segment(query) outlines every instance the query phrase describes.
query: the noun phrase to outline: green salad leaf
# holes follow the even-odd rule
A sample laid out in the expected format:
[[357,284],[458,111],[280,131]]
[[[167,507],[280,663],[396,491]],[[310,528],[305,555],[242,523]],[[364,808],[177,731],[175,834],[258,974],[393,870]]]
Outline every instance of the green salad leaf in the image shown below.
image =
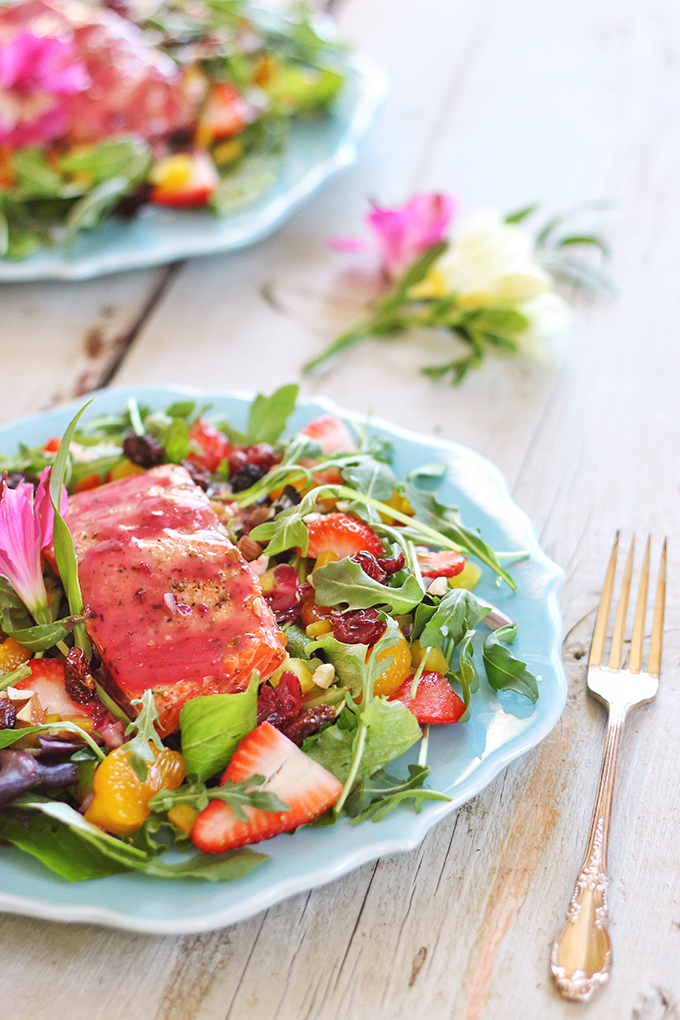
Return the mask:
[[229,805],[238,820],[246,822],[250,820],[244,810],[246,806],[273,813],[290,811],[290,807],[272,792],[261,788],[266,781],[266,776],[255,774],[245,780],[235,783],[230,779],[220,786],[208,788],[201,781],[193,781],[174,790],[162,790],[153,796],[149,802],[150,809],[155,812],[166,812],[178,805],[185,805],[199,811],[204,810],[212,800],[218,800]]
[[513,656],[510,650],[502,642],[513,643],[517,633],[517,625],[513,623],[491,632],[485,640],[483,647],[483,660],[488,681],[495,691],[513,691],[526,697],[535,704],[539,696],[537,679],[527,668],[526,663]]
[[159,718],[152,689],[148,689],[143,692],[141,699],[132,699],[131,704],[141,706],[139,714],[128,726],[125,731],[125,736],[131,736],[130,740],[123,747],[130,752],[129,763],[138,778],[142,783],[146,779],[149,765],[155,761],[154,747],[158,750],[163,750],[164,745],[158,732],[157,725]]
[[409,779],[402,779],[393,776],[382,768],[358,785],[346,801],[346,813],[353,819],[352,824],[356,824],[370,818],[375,822],[379,821],[398,806],[402,804],[419,813],[425,800],[451,800],[447,795],[423,788],[424,782],[431,772],[431,767],[409,764]]
[[231,441],[246,446],[258,443],[276,444],[283,432],[289,419],[295,408],[299,389],[298,384],[288,384],[281,387],[270,396],[258,394],[251,403],[246,430],[242,433],[230,428],[228,430]]
[[205,780],[225,768],[238,744],[257,725],[257,697],[259,674],[255,671],[245,692],[217,694],[193,698],[185,703],[180,712],[180,726],[182,737],[182,748],[187,774],[195,776],[200,780]]
[[408,613],[421,602],[425,593],[415,576],[408,574],[400,587],[394,587],[383,584],[367,575],[361,566],[347,557],[327,564],[314,570],[309,579],[315,590],[316,603],[323,606],[337,606],[345,603],[348,609],[363,609],[376,606],[388,606],[393,613],[400,614]]

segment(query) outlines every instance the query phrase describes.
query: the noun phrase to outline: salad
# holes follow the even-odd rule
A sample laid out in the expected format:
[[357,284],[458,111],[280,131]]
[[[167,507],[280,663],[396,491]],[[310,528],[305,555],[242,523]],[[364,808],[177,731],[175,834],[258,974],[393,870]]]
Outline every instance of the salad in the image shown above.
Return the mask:
[[206,209],[224,215],[253,203],[275,181],[292,118],[328,115],[343,85],[338,47],[322,39],[300,8],[288,18],[251,8],[242,0],[164,0],[136,5],[123,0],[89,3],[78,0],[14,0],[0,4],[0,256],[21,260],[43,246],[70,242],[80,231],[95,227],[109,216],[131,218],[145,205]]
[[[188,400],[154,412],[131,399],[121,414],[73,420],[65,434],[0,459],[0,836],[72,882],[130,870],[161,877],[239,878],[268,858],[250,846],[305,825],[379,821],[393,810],[420,810],[425,800],[448,799],[428,786],[428,727],[466,724],[482,681],[496,691],[514,691],[536,703],[539,683],[511,650],[517,627],[472,592],[483,570],[492,570],[502,585],[516,586],[492,549],[433,494],[446,466],[426,464],[401,481],[392,473],[389,449],[365,429],[355,435],[334,415],[323,415],[286,440],[281,439],[296,402],[297,386],[284,386],[271,396],[255,398],[243,433]],[[487,623],[482,680],[472,639],[478,625]],[[405,768],[396,759],[418,743],[418,762]],[[178,863],[168,863],[164,853],[197,848]]]

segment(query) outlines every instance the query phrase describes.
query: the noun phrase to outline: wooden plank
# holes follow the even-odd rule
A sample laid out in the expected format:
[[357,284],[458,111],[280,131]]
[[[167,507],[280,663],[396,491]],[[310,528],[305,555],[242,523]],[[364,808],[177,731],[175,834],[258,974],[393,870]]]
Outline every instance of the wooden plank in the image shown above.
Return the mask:
[[0,406],[0,422],[38,411],[86,392],[105,382],[149,307],[153,304],[171,272],[166,266],[151,270],[117,274],[100,279],[74,283],[54,281],[0,286],[0,341],[2,345],[2,371],[3,391]]

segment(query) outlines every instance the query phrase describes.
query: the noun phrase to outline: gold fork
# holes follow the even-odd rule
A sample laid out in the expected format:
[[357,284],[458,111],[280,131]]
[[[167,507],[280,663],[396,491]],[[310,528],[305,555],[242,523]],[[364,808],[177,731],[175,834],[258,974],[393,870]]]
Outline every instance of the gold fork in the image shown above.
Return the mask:
[[648,537],[643,561],[627,669],[622,669],[623,650],[634,557],[634,537],[626,561],[615,622],[608,665],[602,666],[616,566],[619,536],[617,532],[607,569],[591,645],[587,682],[588,692],[608,707],[608,722],[599,781],[585,854],[564,923],[553,944],[550,961],[551,972],[558,989],[565,998],[575,1001],[587,1002],[596,990],[608,982],[612,961],[611,941],[606,928],[608,919],[607,892],[610,880],[607,871],[607,848],[616,766],[624,723],[630,708],[653,701],[658,689],[664,620],[666,573],[666,540],[663,546],[658,574],[647,672],[641,672],[649,579],[650,541]]

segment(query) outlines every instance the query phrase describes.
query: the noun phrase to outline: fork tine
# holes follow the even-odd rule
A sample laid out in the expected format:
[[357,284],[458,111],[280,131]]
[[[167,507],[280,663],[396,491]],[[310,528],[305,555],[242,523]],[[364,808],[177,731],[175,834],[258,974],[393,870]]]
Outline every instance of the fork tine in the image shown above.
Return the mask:
[[660,671],[663,633],[665,609],[666,569],[667,553],[667,538],[664,541],[659,568],[652,625],[652,632],[648,672],[650,676],[659,677]]
[[642,665],[642,658],[644,642],[644,636],[648,591],[650,555],[651,537],[648,535],[642,567],[632,635],[628,667],[629,672],[635,674],[640,672]]
[[589,664],[591,668],[600,666],[604,649],[614,581],[618,551],[619,533],[617,530],[615,537],[604,581],[591,646]]
[[621,670],[624,640],[631,584],[634,554],[635,536],[633,535],[624,570],[618,604],[608,666],[609,670]]

